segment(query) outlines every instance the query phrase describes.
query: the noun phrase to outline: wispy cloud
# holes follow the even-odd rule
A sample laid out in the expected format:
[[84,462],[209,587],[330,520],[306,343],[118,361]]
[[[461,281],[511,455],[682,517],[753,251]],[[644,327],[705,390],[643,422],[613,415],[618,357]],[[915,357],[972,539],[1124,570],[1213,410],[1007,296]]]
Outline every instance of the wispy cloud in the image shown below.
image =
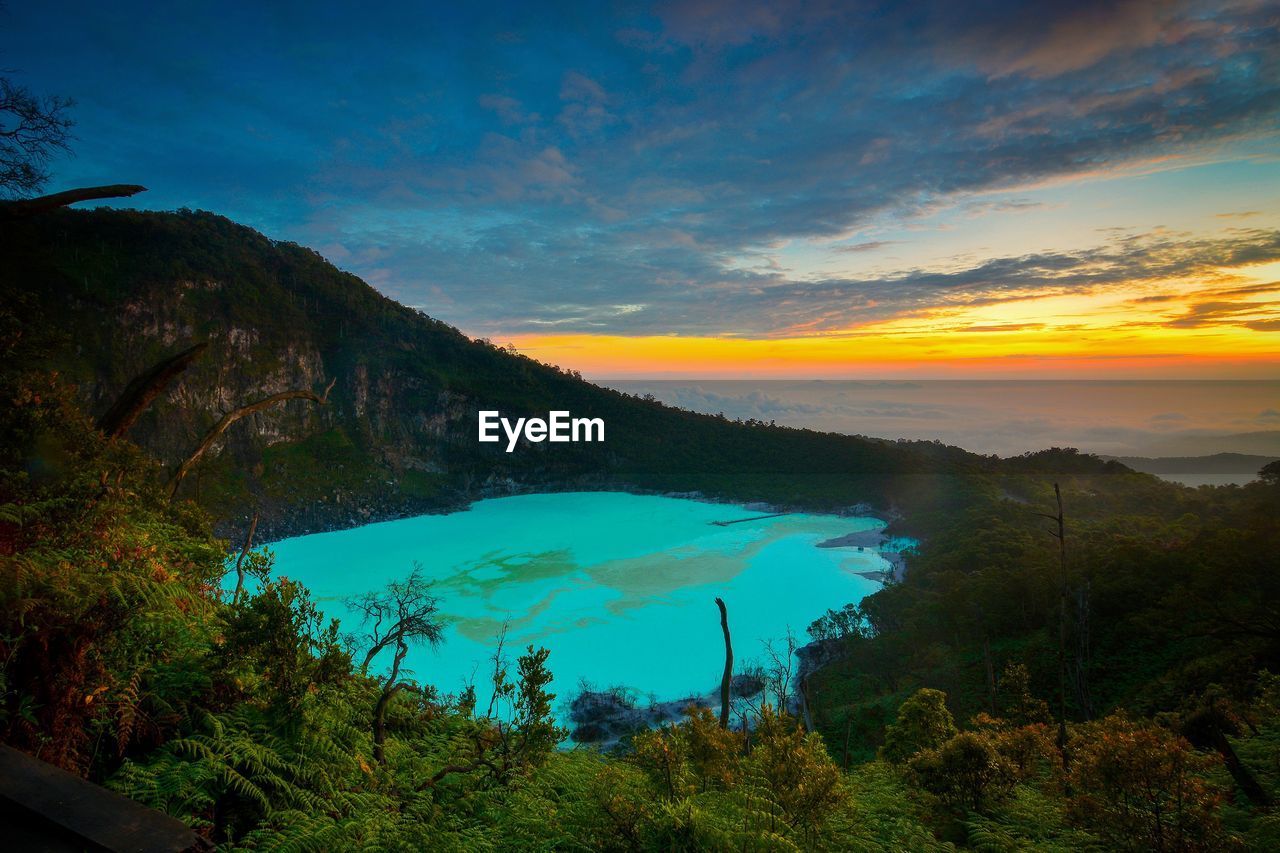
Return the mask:
[[[153,188],[142,204],[216,209],[281,236],[326,248],[327,254],[405,302],[482,335],[549,329],[584,332],[773,336],[822,333],[953,306],[1199,276],[1202,288],[1227,287],[1218,271],[1277,258],[1275,234],[1262,228],[1224,234],[1113,235],[1095,249],[987,252],[965,266],[892,258],[883,250],[903,240],[878,225],[951,210],[958,223],[977,217],[1045,214],[1037,187],[1131,170],[1149,172],[1214,159],[1221,147],[1269,139],[1280,132],[1280,27],[1272,4],[1252,0],[896,4],[700,0],[630,6],[561,5],[554,15],[520,3],[494,14],[470,5],[356,16],[335,4],[184,7],[182,16],[134,2],[108,7],[85,5],[72,16],[42,4],[19,4],[0,39],[8,63],[42,75],[41,88],[78,98],[79,158],[61,165],[68,179],[128,176]],[[771,253],[797,243],[816,245],[814,252],[859,273],[793,272]],[[1187,314],[1179,323],[1232,321],[1230,312]],[[892,253],[925,252],[928,234]],[[1245,318],[1249,328],[1272,329],[1266,315]],[[1244,223],[1253,208],[1223,215]]]
[[841,254],[856,254],[874,251],[888,246],[897,244],[900,241],[884,240],[875,240],[873,241],[866,241],[852,244],[838,245],[831,247],[830,251]]
[[957,329],[957,331],[964,332],[1010,332],[1019,331],[1036,330],[1045,328],[1045,323],[1010,323],[1006,324],[984,325],[976,325],[968,326]]
[[[629,334],[722,334],[729,328],[738,336],[771,337],[839,331],[898,318],[926,315],[941,308],[990,305],[1029,298],[1129,290],[1171,282],[1165,292],[1134,298],[1154,304],[1196,298],[1205,304],[1204,315],[1169,316],[1168,323],[1187,326],[1231,319],[1231,310],[1250,295],[1271,293],[1278,286],[1241,283],[1232,270],[1246,265],[1280,261],[1280,232],[1262,229],[1205,237],[1165,233],[1126,235],[1091,249],[1000,257],[967,266],[905,270],[880,277],[797,279],[784,272],[728,267],[719,257],[681,240],[650,235],[644,250],[609,235],[565,235],[549,230],[511,232],[506,226],[477,236],[469,244],[424,245],[414,238],[383,248],[381,263],[432,271],[434,275],[463,283],[487,315],[475,325],[514,332],[538,331],[555,322],[561,329]],[[538,283],[558,276],[564,292],[576,295],[573,303],[552,301]],[[1032,328],[1025,324],[979,324],[970,331],[1009,331]],[[644,307],[625,313],[612,310],[619,303]],[[497,263],[511,271],[497,278],[490,272]],[[624,293],[634,302],[617,302]]]

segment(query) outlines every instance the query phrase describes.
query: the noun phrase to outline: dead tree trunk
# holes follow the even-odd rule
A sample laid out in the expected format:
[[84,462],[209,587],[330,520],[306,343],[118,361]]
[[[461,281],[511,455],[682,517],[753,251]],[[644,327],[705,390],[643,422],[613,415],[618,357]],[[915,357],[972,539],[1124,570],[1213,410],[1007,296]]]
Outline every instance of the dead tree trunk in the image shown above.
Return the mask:
[[810,732],[815,731],[814,718],[810,705],[808,690],[808,676],[801,678],[799,683],[801,703],[802,718],[804,723],[805,731]]
[[1068,673],[1066,656],[1067,636],[1068,585],[1065,544],[1065,521],[1060,487],[1058,483],[1053,483],[1057,509],[1057,515],[1038,513],[1043,517],[1047,518],[1056,523],[1056,530],[1050,532],[1058,541],[1059,561],[1060,565],[1059,584],[1058,643],[1057,653],[1059,674],[1058,721],[1057,745],[1065,766],[1067,761],[1066,702]]
[[1243,763],[1220,727],[1210,731],[1209,745],[1220,754],[1229,773],[1240,789],[1255,807],[1265,809],[1272,805],[1272,800],[1255,776]]
[[1256,808],[1264,809],[1272,807],[1272,799],[1253,773],[1241,760],[1229,740],[1228,734],[1239,735],[1239,727],[1231,717],[1220,708],[1212,696],[1206,696],[1197,708],[1182,719],[1181,732],[1194,746],[1203,749],[1212,749],[1219,753],[1227,770],[1240,790]]
[[179,467],[168,484],[170,501],[174,498],[183,479],[204,454],[231,425],[240,419],[270,407],[278,403],[293,399],[303,399],[312,401],[319,405],[327,404],[328,395],[337,379],[329,383],[322,396],[310,390],[296,390],[279,393],[236,409],[225,415],[209,430],[196,448]]
[[160,393],[200,355],[208,348],[208,342],[202,342],[164,360],[131,380],[110,408],[97,422],[97,428],[109,438],[114,439],[124,435],[151,404]]
[[720,727],[727,730],[729,726],[731,686],[733,666],[733,656],[729,626],[728,626],[726,605],[722,599],[718,597],[714,600],[718,606],[725,647],[725,664],[722,677],[721,690],[721,700]]
[[375,706],[373,732],[373,755],[376,762],[381,765],[386,765],[385,751],[386,729],[386,709],[398,688],[398,684],[387,687],[381,694]]
[[391,671],[383,685],[383,689],[375,706],[373,725],[373,756],[378,763],[385,766],[386,712],[389,703],[402,686],[398,680],[399,673],[403,660],[409,648],[402,640],[398,641]]
[[1059,594],[1058,658],[1060,679],[1059,692],[1059,722],[1057,743],[1065,761],[1067,737],[1066,722],[1066,692],[1067,666],[1066,662],[1068,585],[1066,565],[1065,540],[1065,521],[1059,484],[1054,483],[1056,501],[1058,509],[1056,537],[1058,541],[1060,564]]
[[128,197],[146,191],[145,187],[137,185],[118,184],[74,189],[33,198],[10,201],[0,203],[0,217],[14,218],[30,216],[84,201]]
[[243,589],[244,581],[243,561],[251,548],[253,539],[259,519],[259,513],[255,512],[251,521],[244,544],[236,563],[237,581],[232,600],[233,605],[237,604]]

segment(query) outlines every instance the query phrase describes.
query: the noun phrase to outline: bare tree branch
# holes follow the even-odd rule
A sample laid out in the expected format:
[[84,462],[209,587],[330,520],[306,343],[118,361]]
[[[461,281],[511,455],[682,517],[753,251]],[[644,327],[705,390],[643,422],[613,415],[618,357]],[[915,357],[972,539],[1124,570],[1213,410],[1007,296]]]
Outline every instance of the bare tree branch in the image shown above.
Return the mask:
[[126,433],[160,393],[200,355],[208,348],[208,342],[202,342],[164,360],[132,379],[110,408],[97,422],[97,428],[111,439],[118,438]]
[[128,197],[144,192],[148,189],[140,185],[118,184],[74,189],[34,198],[0,202],[0,216],[13,218],[30,216],[85,201],[113,198]]
[[310,390],[294,390],[279,393],[236,409],[226,414],[209,430],[196,448],[178,468],[168,485],[170,500],[174,497],[183,479],[204,454],[231,425],[242,418],[268,408],[278,403],[294,399],[302,399],[309,400],[319,405],[327,405],[328,396],[337,379],[329,383],[322,396]]
[[49,180],[47,165],[55,152],[69,150],[70,130],[73,124],[67,113],[74,103],[66,98],[37,96],[24,86],[14,84],[8,78],[0,78],[0,196],[21,196],[36,192]]
[[768,660],[768,667],[765,673],[765,688],[762,692],[762,702],[767,703],[770,690],[774,695],[774,707],[780,711],[787,710],[792,696],[795,673],[795,652],[799,645],[793,630],[788,625],[785,636],[778,645],[772,639],[764,641],[763,647]]
[[505,641],[509,628],[510,620],[504,620],[502,627],[496,637],[496,645],[491,660],[493,664],[493,673],[491,679],[493,687],[485,717],[492,718],[495,706],[506,680],[507,661],[504,656]]

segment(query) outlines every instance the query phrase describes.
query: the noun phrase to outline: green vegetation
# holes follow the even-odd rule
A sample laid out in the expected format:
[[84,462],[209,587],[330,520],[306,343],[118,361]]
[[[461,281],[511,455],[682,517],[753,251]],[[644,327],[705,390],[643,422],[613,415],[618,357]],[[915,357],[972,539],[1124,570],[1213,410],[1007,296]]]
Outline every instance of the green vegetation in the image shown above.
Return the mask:
[[[1184,513],[1169,524],[1098,514],[1071,542],[1098,570],[1090,589],[1097,653],[1090,659],[1092,722],[1072,698],[1070,740],[1059,750],[1047,702],[1054,669],[1042,611],[1051,611],[1051,552],[1034,523],[991,523],[974,564],[959,525],[925,542],[907,578],[841,616],[844,657],[808,678],[817,732],[763,705],[750,732],[722,729],[709,709],[696,710],[680,725],[637,734],[618,755],[558,751],[545,650],[527,649],[512,667],[496,655],[497,708],[475,709],[474,693],[451,697],[398,676],[392,660],[405,643],[435,641],[434,600],[413,578],[365,597],[375,630],[354,646],[321,618],[304,587],[270,575],[270,551],[253,552],[246,568],[266,581],[236,600],[221,590],[227,552],[193,503],[165,501],[156,466],[135,448],[97,433],[60,380],[29,374],[4,382],[0,541],[3,552],[0,737],[10,743],[181,818],[229,849],[418,849],[429,840],[435,849],[1009,849],[1268,849],[1276,837],[1280,686],[1259,668],[1275,660],[1264,546],[1273,545],[1276,485],[1174,493],[1185,508],[1198,506],[1213,525]],[[981,642],[1006,661],[990,712]],[[1039,599],[1007,600],[1020,589],[1040,590]],[[997,569],[1007,588],[976,576]],[[1114,651],[1124,639],[1148,654]],[[1150,657],[1158,639],[1176,649]],[[902,696],[900,709],[882,712],[891,696]],[[978,610],[1010,621],[976,621]],[[1256,784],[1254,803],[1239,780]]]
[[[208,214],[60,213],[20,223],[0,320],[0,692],[0,740],[183,819],[227,849],[691,849],[1272,850],[1280,843],[1280,602],[1280,479],[1274,466],[1248,487],[1188,490],[1073,451],[1053,450],[1001,462],[934,445],[900,444],[725,422],[613,393],[464,336],[383,298],[299,247],[281,246]],[[266,535],[464,499],[507,477],[531,486],[581,485],[679,488],[821,508],[869,501],[902,513],[894,526],[921,539],[904,581],[815,622],[807,658],[825,661],[798,678],[810,724],[762,704],[749,731],[723,729],[706,708],[673,727],[633,734],[614,755],[558,750],[546,650],[494,655],[495,706],[477,709],[474,691],[448,696],[396,668],[406,644],[437,641],[434,594],[413,576],[361,599],[365,625],[326,623],[302,585],[272,575],[269,549],[246,555],[247,594],[224,592],[235,559],[213,522],[261,508]],[[484,454],[470,438],[465,412],[481,399],[521,412],[563,407],[605,416],[619,445],[564,454]],[[225,407],[328,377],[339,379],[330,406],[293,405],[238,430],[170,503],[163,486],[175,463]],[[130,441],[107,439],[91,423],[132,375],[199,336],[222,342],[143,416]],[[1065,551],[1050,534],[1056,481],[1064,499]]]
[[[829,663],[809,677],[808,697],[815,728],[856,763],[876,755],[906,768],[908,778],[955,813],[936,828],[941,838],[1004,850],[1032,829],[1008,810],[1039,801],[1058,810],[1046,825],[1087,831],[1107,849],[1218,849],[1244,843],[1267,850],[1277,789],[1275,678],[1280,656],[1280,585],[1274,557],[1280,544],[1280,482],[1273,477],[1242,487],[1182,489],[1066,451],[1056,450],[1014,459],[978,476],[987,488],[970,489],[970,502],[961,513],[921,518],[922,547],[908,559],[907,579],[858,604],[831,610],[809,629]],[[1057,546],[1052,483],[1037,467],[1061,480],[1066,522],[1065,574]],[[1064,741],[1055,724],[1064,709],[1068,724]]]
[[705,709],[678,728],[638,737],[633,758],[619,760],[554,750],[564,733],[552,721],[547,652],[531,648],[519,657],[511,674],[499,654],[493,677],[498,706],[478,714],[473,694],[453,698],[399,678],[397,665],[406,643],[438,640],[433,601],[414,577],[364,598],[368,675],[297,582],[269,577],[269,552],[257,552],[247,570],[267,578],[256,593],[235,597],[222,592],[226,554],[193,504],[165,500],[153,464],[125,442],[111,442],[95,431],[61,382],[28,374],[5,381],[0,429],[6,437],[0,484],[4,564],[0,597],[4,741],[184,819],[227,847],[333,849],[372,846],[394,849],[502,848],[766,846],[773,849],[840,845],[855,821],[848,784],[815,734],[805,734],[794,719],[766,711],[746,750],[741,735],[721,730]]

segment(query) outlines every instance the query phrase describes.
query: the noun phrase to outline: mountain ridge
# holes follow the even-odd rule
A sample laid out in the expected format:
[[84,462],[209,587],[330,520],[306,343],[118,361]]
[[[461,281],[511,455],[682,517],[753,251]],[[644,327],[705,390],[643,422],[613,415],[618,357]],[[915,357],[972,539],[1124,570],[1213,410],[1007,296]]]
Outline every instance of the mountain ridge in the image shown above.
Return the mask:
[[[181,349],[206,340],[210,348],[142,416],[129,436],[167,467],[175,467],[223,412],[271,394],[336,384],[328,406],[293,400],[230,427],[221,443],[183,484],[181,494],[211,509],[226,534],[240,530],[251,512],[261,512],[260,534],[268,539],[464,505],[475,498],[530,489],[595,488],[697,492],[709,497],[833,509],[861,502],[887,512],[903,498],[904,483],[983,466],[983,458],[933,442],[902,443],[748,423],[675,409],[585,382],[577,375],[468,337],[424,313],[398,304],[303,246],[277,241],[213,213],[61,210],[9,224],[4,239],[9,260],[0,276],[6,307],[0,319],[0,350],[22,368],[55,370],[77,385],[86,408],[96,415],[108,408],[130,379]],[[553,408],[606,419],[604,445],[524,444],[514,453],[476,442],[476,412],[483,407],[517,415],[543,414]]]
[[1255,474],[1264,466],[1280,458],[1275,456],[1223,452],[1212,454],[1189,456],[1100,456],[1099,458],[1116,461],[1136,471],[1153,474]]

